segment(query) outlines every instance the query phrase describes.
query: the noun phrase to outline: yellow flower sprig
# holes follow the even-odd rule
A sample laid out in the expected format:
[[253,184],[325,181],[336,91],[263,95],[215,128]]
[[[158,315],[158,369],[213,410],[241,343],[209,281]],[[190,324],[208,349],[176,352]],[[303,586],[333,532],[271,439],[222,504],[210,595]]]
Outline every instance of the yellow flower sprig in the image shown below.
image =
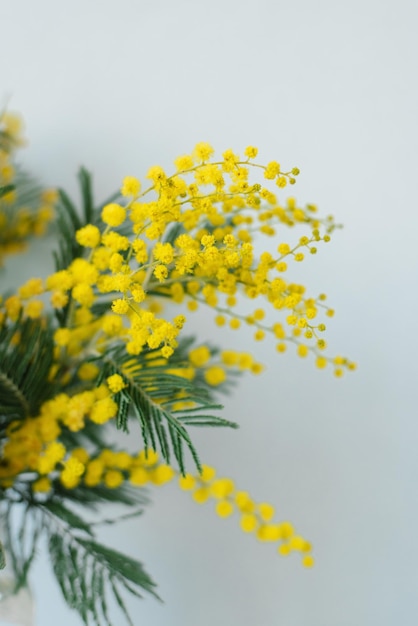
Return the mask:
[[[277,351],[284,352],[287,342],[297,343],[297,355],[304,357],[313,352],[318,368],[331,363],[337,376],[356,366],[346,358],[324,356],[326,341],[316,333],[325,331],[325,324],[317,321],[326,297],[323,293],[318,298],[306,297],[306,288],[285,278],[290,258],[299,263],[305,259],[303,249],[316,254],[318,242],[328,242],[335,225],[330,217],[320,221],[312,204],[302,210],[291,197],[282,208],[273,192],[257,183],[250,185],[249,174],[252,167],[259,167],[267,181],[272,180],[281,188],[284,180],[294,180],[289,172],[283,173],[276,162],[263,165],[250,161],[257,152],[253,147],[246,149],[246,162],[230,151],[225,152],[222,161],[209,162],[214,149],[203,143],[197,145],[193,154],[176,159],[178,172],[170,176],[157,166],[150,169],[147,175],[154,183],[142,193],[140,181],[133,177],[125,177],[121,191],[129,200],[126,206],[116,203],[106,204],[101,213],[103,228],[89,223],[76,232],[77,242],[89,251],[88,258],[76,258],[67,268],[48,277],[42,289],[51,293],[51,305],[60,310],[71,300],[72,314],[66,329],[57,335],[59,344],[75,355],[86,348],[83,337],[92,337],[92,323],[104,342],[122,340],[129,354],[136,355],[146,349],[160,347],[168,359],[175,349],[186,319],[183,314],[171,321],[156,316],[155,298],[160,296],[195,311],[201,303],[215,310],[215,321],[220,327],[229,319],[230,329],[237,330],[243,323],[256,326],[254,338],[258,342],[271,332],[278,340]],[[272,236],[279,226],[290,226],[300,223],[311,230],[311,236],[301,236],[296,244],[281,243],[277,245],[278,256],[266,251],[255,259],[254,232]],[[24,301],[40,293],[38,283],[30,282],[4,304],[10,319],[16,318],[23,306],[24,314],[33,317],[41,315],[43,304]],[[262,299],[265,307],[257,307],[257,315],[237,312],[239,293],[249,300]],[[100,319],[90,314],[91,308],[107,294],[111,297],[112,314],[106,314]],[[269,326],[261,322],[267,312],[266,305],[284,317],[285,325],[278,321]],[[177,237],[171,235],[173,227],[182,227]],[[152,193],[157,197],[145,202],[146,196]],[[326,314],[331,317],[333,310],[325,307]],[[263,211],[263,201],[271,207]],[[194,182],[187,182],[187,176],[193,176]]]
[[[216,514],[223,519],[238,514],[240,527],[243,532],[254,535],[259,541],[277,543],[277,552],[284,557],[293,552],[299,552],[302,556],[302,564],[306,567],[312,567],[314,563],[311,544],[294,530],[294,526],[288,521],[274,522],[275,511],[274,506],[266,502],[256,503],[248,493],[237,489],[233,480],[223,477],[218,477],[213,467],[203,465],[201,474],[181,476],[170,466],[160,462],[158,455],[154,450],[142,451],[137,454],[130,454],[125,451],[114,451],[106,448],[92,459],[84,448],[74,449],[68,458],[64,461],[62,447],[50,445],[49,456],[55,463],[60,465],[59,480],[66,489],[73,489],[81,484],[93,489],[98,486],[102,485],[109,489],[118,489],[125,481],[136,487],[159,486],[166,484],[177,478],[180,488],[185,491],[190,491],[195,502],[202,504],[214,500]],[[46,493],[52,489],[52,480],[46,476],[41,476],[32,485],[34,493]]]
[[[191,153],[175,158],[173,174],[156,165],[147,170],[145,186],[135,176],[125,176],[117,199],[93,210],[89,173],[80,171],[84,215],[80,216],[63,191],[58,208],[59,251],[55,254],[56,270],[44,279],[33,276],[0,303],[0,332],[5,344],[0,365],[1,387],[8,410],[1,443],[0,486],[3,505],[21,501],[40,507],[54,570],[67,601],[84,616],[96,613],[96,598],[89,595],[88,584],[81,582],[77,589],[87,591],[80,602],[73,595],[72,571],[89,562],[94,580],[107,576],[111,584],[128,579],[127,590],[132,590],[131,582],[152,592],[153,582],[132,558],[127,575],[119,555],[91,541],[91,527],[71,511],[71,501],[87,505],[105,501],[133,506],[144,502],[141,488],[177,481],[182,490],[189,491],[196,503],[212,502],[219,518],[237,516],[241,530],[262,542],[274,542],[280,556],[298,552],[305,567],[313,566],[312,545],[287,521],[276,521],[273,504],[255,501],[247,492],[239,490],[231,479],[218,476],[214,468],[201,464],[189,434],[189,426],[237,426],[210,413],[221,408],[216,400],[218,391],[227,391],[239,372],[261,373],[263,367],[251,353],[218,348],[183,336],[188,314],[205,305],[212,310],[215,324],[236,331],[251,326],[255,343],[271,337],[279,354],[293,343],[300,358],[313,355],[318,369],[330,364],[338,378],[356,365],[344,356],[329,357],[325,322],[335,314],[323,293],[313,298],[304,285],[290,279],[293,263],[301,263],[330,240],[336,225],[331,215],[320,219],[316,205],[299,206],[294,196],[281,201],[275,193],[295,184],[299,168],[283,169],[277,161],[257,163],[258,149],[249,145],[242,156],[229,149],[216,159],[211,144],[200,142]],[[5,185],[17,182],[13,153],[22,142],[19,121],[2,113],[0,123],[0,254],[19,248],[29,235],[42,233],[56,196],[50,191],[40,196],[41,208],[11,212],[8,207],[18,207],[19,189],[6,192]],[[107,445],[109,430],[114,426],[127,431],[129,419],[135,416],[139,422],[144,449],[135,454]],[[196,465],[196,473],[187,473],[184,460],[186,446]],[[299,231],[293,240],[283,234],[284,227]],[[107,571],[102,557],[105,552],[113,569]],[[105,593],[102,589],[102,612],[106,613]],[[180,470],[170,466],[174,456]],[[13,371],[20,370],[15,382]]]
[[[57,200],[57,193],[53,190],[46,190],[39,192],[35,188],[32,193],[32,198],[28,202],[28,181],[21,183],[15,163],[15,151],[26,143],[23,137],[23,124],[21,119],[18,115],[3,111],[0,115],[0,189],[12,187],[6,193],[0,194],[0,267],[6,254],[20,252],[25,249],[28,238],[32,236],[39,236],[45,233],[48,224],[53,218],[53,208]],[[24,192],[23,196],[24,202],[21,202],[21,185]]]

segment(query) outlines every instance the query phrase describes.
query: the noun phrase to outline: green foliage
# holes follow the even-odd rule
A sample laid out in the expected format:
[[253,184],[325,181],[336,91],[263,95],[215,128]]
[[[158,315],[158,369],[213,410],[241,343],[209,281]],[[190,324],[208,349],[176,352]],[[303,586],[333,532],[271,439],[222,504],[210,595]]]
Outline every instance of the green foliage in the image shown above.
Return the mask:
[[[135,357],[135,366],[132,368],[132,357],[120,346],[100,357],[101,380],[116,373],[124,379],[126,387],[114,397],[118,405],[117,426],[125,430],[128,428],[128,418],[133,410],[139,422],[145,449],[152,448],[159,451],[168,464],[173,453],[182,473],[185,473],[183,444],[186,444],[199,470],[200,464],[198,455],[185,426],[189,425],[200,426],[222,426],[237,428],[236,424],[223,418],[211,415],[209,411],[222,409],[222,405],[214,403],[213,394],[203,383],[197,384],[180,375],[181,368],[188,365],[185,354],[186,347],[190,347],[191,339],[181,342],[169,362],[162,358],[157,351],[149,351]],[[191,408],[175,409],[180,400],[186,406],[191,403]]]
[[[92,176],[85,168],[81,168],[78,175],[81,195],[81,210],[78,210],[76,205],[64,190],[59,189],[59,201],[56,207],[56,224],[58,239],[58,250],[53,252],[56,271],[66,269],[71,263],[75,259],[83,256],[84,248],[77,243],[75,236],[76,231],[89,223],[97,223],[102,209],[105,204],[119,197],[118,193],[114,194],[105,202],[95,207],[93,197],[92,180]],[[62,311],[56,309],[55,314],[60,326],[65,326],[68,314],[71,307],[71,298]]]
[[113,596],[129,624],[132,624],[122,598],[122,592],[127,591],[139,597],[142,591],[150,593],[156,597],[155,584],[139,562],[121,553],[102,545],[95,540],[92,525],[88,525],[72,511],[62,505],[55,502],[44,507],[48,512],[60,520],[59,524],[53,522],[47,526],[48,546],[53,570],[66,602],[79,613],[85,624],[89,624],[92,618],[98,626],[102,624],[110,624],[106,599]]
[[75,238],[76,231],[89,223],[97,223],[103,206],[119,197],[119,193],[114,194],[100,205],[96,206],[94,204],[92,185],[92,176],[85,168],[81,168],[78,175],[81,195],[81,210],[78,210],[76,205],[64,190],[59,189],[59,201],[56,208],[57,214],[56,224],[58,231],[58,251],[54,252],[56,271],[67,268],[74,259],[83,255],[84,248],[78,244]]
[[2,543],[0,540],[0,569],[4,569],[6,565],[6,560],[4,548]]
[[[18,321],[10,326],[3,325],[0,329],[0,434],[11,420],[36,414],[41,404],[53,391],[53,386],[48,380],[48,375],[52,362],[52,356],[53,346],[51,332],[48,328],[43,328],[39,320],[28,320]],[[15,342],[16,332],[20,335],[19,341]]]
[[40,200],[43,189],[37,178],[31,175],[20,167],[16,165],[16,174],[13,181],[13,185],[16,191],[16,201],[13,206],[14,212],[18,208],[23,207],[26,209],[34,209],[38,208],[40,204]]
[[15,186],[13,185],[7,185],[3,186],[0,186],[0,199],[5,195],[9,193],[15,189]]
[[[12,569],[15,577],[15,593],[27,583],[27,575],[35,556],[39,541],[43,536],[47,541],[52,568],[64,598],[69,606],[78,612],[85,625],[92,624],[92,619],[97,626],[110,626],[108,599],[112,597],[124,615],[128,624],[132,624],[122,596],[125,591],[142,598],[143,591],[157,597],[155,584],[143,567],[141,563],[130,557],[103,545],[96,540],[94,530],[96,524],[87,522],[55,496],[50,501],[43,503],[36,503],[21,491],[21,502],[2,501],[2,519],[5,530],[5,542],[10,559],[7,565]],[[105,520],[101,523],[113,523],[123,518],[117,520]],[[141,514],[140,510],[123,517]]]
[[101,506],[105,504],[114,504],[132,507],[140,505],[142,507],[150,502],[144,491],[125,483],[121,485],[116,489],[109,488],[102,484],[97,485],[93,487],[81,484],[75,488],[68,490],[63,487],[61,483],[57,480],[54,484],[54,493],[61,498],[78,504],[82,504],[83,508],[89,509],[93,511],[99,511]]
[[[188,354],[194,343],[194,338],[183,338],[169,361],[162,358],[160,350],[147,350],[134,357],[126,352],[124,343],[120,342],[88,358],[81,356],[82,362],[91,361],[99,367],[100,374],[95,383],[80,380],[76,374],[81,358],[68,355],[56,364],[58,368],[51,379],[54,349],[53,333],[57,323],[64,328],[69,322],[72,305],[71,297],[66,307],[55,312],[55,324],[51,315],[38,320],[20,319],[13,323],[5,321],[0,328],[0,442],[11,422],[37,416],[43,402],[62,392],[71,396],[102,382],[115,373],[123,378],[126,387],[112,397],[119,406],[115,422],[118,428],[127,432],[130,420],[138,419],[143,447],[158,450],[167,463],[176,460],[181,472],[185,474],[185,451],[189,451],[197,467],[201,469],[200,460],[188,430],[190,426],[217,426],[237,428],[236,424],[216,415],[222,406],[216,402],[214,389],[207,383],[198,367],[192,381],[185,376],[190,365]],[[101,544],[96,538],[96,528],[102,524],[114,524],[117,520],[104,518],[86,521],[79,510],[100,513],[104,504],[116,504],[128,507],[129,512],[118,520],[139,515],[148,501],[144,490],[133,487],[127,480],[114,490],[103,484],[88,486],[82,482],[72,489],[65,489],[57,473],[51,476],[52,488],[49,495],[33,493],[30,483],[40,476],[17,476],[11,488],[0,492],[0,501],[6,532],[2,538],[10,555],[8,566],[15,572],[17,589],[25,585],[41,537],[47,542],[52,568],[66,602],[77,611],[85,624],[110,625],[108,598],[113,598],[128,623],[132,624],[122,596],[126,591],[140,597],[145,592],[156,596],[155,584],[139,562]],[[80,211],[64,191],[60,191],[56,225],[59,249],[54,253],[56,270],[66,269],[74,259],[85,255],[85,249],[77,243],[74,233],[88,223],[99,223],[102,206],[118,198],[117,193],[101,205],[94,205],[91,176],[84,168],[78,173],[81,193]],[[110,428],[87,419],[84,428],[74,432],[61,423],[59,439],[68,452],[79,447],[85,448],[93,460],[105,449],[112,449],[105,438]],[[109,299],[100,295],[91,310],[98,318],[109,310]],[[169,229],[164,241],[174,241],[183,228],[180,224]],[[0,568],[3,564],[3,552],[0,544]],[[30,194],[29,181],[26,193]]]
[[5,500],[1,502],[0,516],[4,533],[3,541],[8,556],[6,567],[10,567],[13,572],[15,580],[15,584],[14,591],[16,592],[27,584],[27,579],[30,568],[35,558],[39,540],[42,530],[42,517],[39,509],[31,506],[29,502],[18,503],[15,501],[9,501]]
[[[7,221],[13,224],[15,220],[15,217],[20,209],[30,210],[39,208],[40,200],[43,189],[38,180],[22,169],[17,165],[15,169],[16,173],[12,184],[0,187],[0,199],[5,195],[12,191],[16,191],[16,198],[11,204],[2,203],[2,212],[7,216]],[[1,232],[0,235],[1,240]]]

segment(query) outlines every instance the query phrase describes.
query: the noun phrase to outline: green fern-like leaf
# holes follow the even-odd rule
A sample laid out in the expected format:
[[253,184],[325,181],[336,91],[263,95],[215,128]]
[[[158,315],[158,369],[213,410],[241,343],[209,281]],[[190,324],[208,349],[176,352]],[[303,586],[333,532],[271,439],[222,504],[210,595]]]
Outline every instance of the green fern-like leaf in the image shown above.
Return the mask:
[[16,175],[13,182],[16,193],[16,201],[13,206],[13,210],[16,211],[16,208],[36,209],[39,207],[41,195],[44,189],[36,178],[18,166],[16,168]]
[[89,624],[92,618],[97,626],[110,624],[107,603],[107,599],[113,595],[114,599],[124,615],[128,624],[133,624],[123,600],[122,593],[126,591],[138,597],[142,597],[142,593],[146,592],[158,597],[155,591],[155,583],[146,572],[141,563],[130,557],[107,547],[90,538],[81,537],[69,530],[65,533],[60,533],[49,531],[48,547],[54,573],[63,595],[68,605],[77,611],[85,624]]
[[53,352],[52,332],[48,327],[44,328],[39,320],[27,319],[10,325],[4,325],[0,330],[0,433],[10,421],[14,419],[36,414],[42,402],[46,400],[53,392],[53,384],[47,379],[52,362]]
[[84,248],[77,243],[75,236],[76,231],[89,223],[97,224],[100,218],[100,214],[104,205],[118,198],[121,194],[115,193],[103,203],[95,206],[92,185],[92,176],[85,168],[81,168],[78,175],[81,195],[81,206],[80,210],[64,190],[59,189],[59,202],[57,208],[57,226],[59,241],[59,246],[58,251],[54,252],[55,264],[57,270],[65,269],[75,258],[82,256],[84,252]]
[[[117,425],[126,431],[128,423],[128,415],[135,414],[140,424],[145,449],[152,448],[160,451],[164,459],[168,464],[173,453],[182,473],[185,473],[183,446],[187,446],[199,471],[200,467],[199,457],[185,426],[189,425],[237,427],[234,423],[217,416],[211,415],[210,411],[221,409],[222,406],[214,402],[212,395],[208,389],[175,373],[176,367],[187,365],[181,345],[169,361],[162,361],[156,350],[154,360],[151,352],[136,357],[136,364],[132,368],[132,356],[126,353],[122,347],[117,348],[100,359],[101,373],[101,380],[115,373],[123,377],[126,387],[114,397],[119,406]],[[193,404],[191,408],[179,410],[174,409],[180,398],[184,402]]]
[[6,559],[5,554],[4,547],[1,541],[0,542],[0,569],[4,569],[6,565]]
[[[111,625],[107,602],[112,597],[124,616],[127,623],[131,626],[132,622],[123,599],[123,594],[127,592],[141,598],[145,592],[159,599],[155,589],[156,585],[147,573],[141,563],[130,557],[103,545],[96,540],[94,530],[98,523],[89,523],[84,520],[61,499],[55,495],[50,501],[42,503],[35,501],[28,490],[21,485],[13,488],[15,492],[14,499],[0,501],[0,516],[5,533],[2,539],[9,555],[7,566],[13,571],[16,581],[15,592],[25,585],[42,536],[46,536],[52,568],[64,598],[69,606],[78,612],[85,625],[107,626]],[[100,522],[107,524],[140,514],[142,510],[136,510],[116,520],[105,519]]]
[[10,184],[11,185],[0,186],[0,198],[9,193],[15,189],[15,186]]

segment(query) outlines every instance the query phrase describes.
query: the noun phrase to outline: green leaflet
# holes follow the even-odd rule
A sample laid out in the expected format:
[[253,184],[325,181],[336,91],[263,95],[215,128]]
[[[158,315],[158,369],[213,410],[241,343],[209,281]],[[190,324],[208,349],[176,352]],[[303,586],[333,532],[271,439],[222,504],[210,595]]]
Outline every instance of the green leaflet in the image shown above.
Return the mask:
[[107,605],[107,599],[112,595],[125,617],[128,623],[132,624],[122,597],[122,592],[126,591],[138,597],[142,597],[142,592],[147,592],[158,598],[155,589],[155,584],[143,567],[141,563],[121,553],[106,547],[91,539],[85,539],[69,534],[49,532],[48,546],[53,570],[65,600],[69,606],[77,611],[85,624],[89,624],[91,616],[98,626],[110,624]]
[[59,202],[57,208],[57,225],[59,240],[58,251],[53,252],[57,271],[66,268],[76,258],[82,256],[84,252],[84,248],[78,244],[75,238],[76,231],[89,223],[97,223],[102,209],[104,205],[116,199],[121,195],[118,192],[114,194],[103,203],[96,207],[94,203],[92,185],[92,176],[86,169],[82,167],[78,174],[81,196],[81,211],[77,210],[76,206],[66,192],[61,189],[59,191]]
[[[43,504],[30,501],[31,496],[20,490],[23,502],[1,501],[1,515],[5,532],[4,540],[10,555],[8,564],[14,572],[16,579],[16,591],[26,583],[30,567],[36,555],[36,550],[41,536],[46,536],[52,568],[64,598],[70,607],[76,610],[86,625],[94,623],[98,626],[107,626],[111,624],[108,613],[107,601],[111,596],[124,615],[127,622],[132,624],[122,597],[125,591],[141,598],[145,591],[159,599],[155,589],[156,585],[139,561],[103,545],[97,541],[93,530],[98,524],[91,524],[84,520],[57,497]],[[141,511],[137,510],[118,519],[128,518],[139,515]],[[100,523],[113,523],[118,520],[105,520]],[[4,553],[0,542],[2,559]],[[4,559],[0,562],[4,567]]]
[[15,186],[13,185],[8,185],[4,186],[1,186],[0,189],[0,198],[7,194],[15,189]]
[[[53,393],[54,387],[48,380],[48,375],[52,362],[52,331],[48,328],[43,328],[38,320],[28,319],[22,322],[18,321],[10,326],[5,326],[0,329],[0,414],[6,418],[0,426],[5,427],[12,419],[23,418],[29,415],[36,415],[41,404]],[[17,331],[21,334],[17,344],[13,341]]]
[[[172,372],[177,368],[186,364],[185,351],[191,344],[191,340],[186,340],[183,347],[182,342],[169,362],[162,362],[159,358],[151,359],[152,351],[136,356],[137,366],[129,371],[129,365],[132,361],[132,356],[126,353],[123,348],[117,348],[100,359],[101,373],[100,381],[117,372],[124,380],[127,386],[114,397],[119,406],[117,426],[126,430],[128,417],[133,411],[140,423],[143,442],[145,448],[151,447],[160,451],[164,459],[168,464],[173,453],[182,474],[186,472],[183,455],[183,443],[188,447],[198,469],[201,468],[199,457],[185,426],[220,426],[237,428],[236,424],[218,416],[211,415],[208,411],[221,409],[222,406],[213,402],[213,393],[200,382],[190,381]],[[195,403],[193,408],[177,411],[172,408],[178,400],[179,393],[182,401]]]
[[0,569],[4,569],[6,565],[6,560],[4,548],[2,543],[0,540]]

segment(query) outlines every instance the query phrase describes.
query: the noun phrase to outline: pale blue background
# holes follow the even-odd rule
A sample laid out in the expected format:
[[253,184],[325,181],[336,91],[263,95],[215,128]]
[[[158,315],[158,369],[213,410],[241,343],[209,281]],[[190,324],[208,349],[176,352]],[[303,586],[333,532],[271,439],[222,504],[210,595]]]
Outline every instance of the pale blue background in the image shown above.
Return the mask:
[[[127,173],[142,176],[150,164],[169,165],[175,156],[188,151],[197,141],[205,140],[222,149],[259,145],[261,158],[301,167],[301,175],[294,192],[300,200],[317,202],[324,214],[332,212],[346,225],[320,253],[298,269],[313,293],[325,290],[338,313],[327,329],[331,352],[348,354],[359,362],[358,372],[339,380],[290,354],[281,358],[268,343],[248,344],[268,367],[262,378],[246,378],[236,395],[226,402],[226,415],[241,422],[240,432],[199,432],[197,437],[202,457],[260,499],[276,503],[281,518],[289,518],[314,542],[317,565],[312,571],[302,569],[297,558],[280,559],[269,544],[261,545],[239,531],[236,520],[218,520],[209,507],[199,507],[173,485],[154,492],[154,504],[143,518],[108,535],[115,546],[143,560],[159,584],[165,606],[150,600],[131,603],[135,625],[172,626],[415,626],[418,618],[418,547],[416,371],[417,263],[417,3],[411,0],[292,1],[195,0],[103,1],[0,1],[0,95],[10,96],[10,107],[24,113],[30,144],[23,161],[47,183],[75,190],[74,174],[81,163],[94,170],[98,198],[106,197]],[[78,620],[63,605],[45,564],[41,559],[34,582],[38,613],[37,626],[77,626]],[[232,346],[242,346],[238,335],[219,333],[206,314],[191,321],[192,328]],[[32,264],[24,260],[15,271],[15,281],[33,274]],[[45,248],[36,246],[34,254],[47,265]]]

